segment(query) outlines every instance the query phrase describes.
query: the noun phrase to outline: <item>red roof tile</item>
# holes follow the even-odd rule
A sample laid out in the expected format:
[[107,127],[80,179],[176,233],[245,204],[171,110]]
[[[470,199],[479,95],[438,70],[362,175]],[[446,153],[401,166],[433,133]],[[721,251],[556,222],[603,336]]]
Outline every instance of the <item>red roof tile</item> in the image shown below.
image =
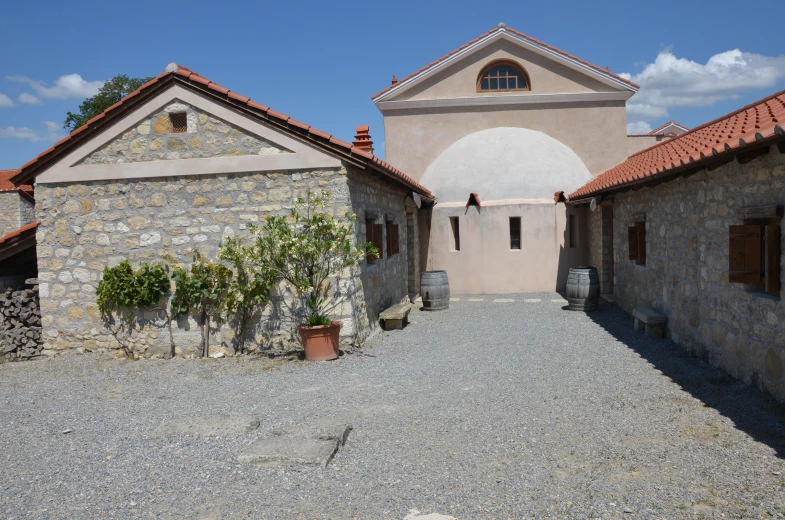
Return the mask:
[[722,117],[632,155],[627,160],[603,173],[570,195],[570,199],[584,198],[632,184],[644,178],[657,179],[666,174],[690,167],[700,166],[709,160],[719,156],[741,152],[745,146],[756,142],[777,139],[785,139],[785,91],[781,91]]
[[603,68],[581,59],[574,55],[536,39],[526,34],[506,26],[496,27],[459,47],[393,84],[390,85],[372,96],[371,99],[375,99],[392,89],[420,74],[426,71],[449,58],[456,53],[499,31],[507,31],[540,46],[544,47],[565,57],[576,61],[614,79],[625,83],[637,89],[639,85],[621,76],[610,72],[607,68]]
[[26,225],[1,237],[0,238],[0,244],[3,244],[9,240],[13,238],[18,236],[26,231],[37,228],[41,221],[37,221]]
[[[294,120],[287,115],[273,110],[219,85],[184,67],[177,65],[178,68],[170,72],[165,72],[143,85],[136,91],[126,96],[117,103],[72,132],[55,146],[43,152],[36,158],[28,162],[8,177],[18,177],[19,181],[28,181],[36,176],[40,167],[54,159],[66,150],[78,144],[73,138],[89,130],[102,129],[107,121],[101,121],[106,115],[110,121],[119,112],[118,108],[126,104],[144,90],[154,87],[159,90],[167,87],[168,83],[175,80],[189,84],[206,86],[211,90],[246,105],[255,114],[259,114],[276,123],[298,133],[319,145],[334,151],[339,151],[348,155],[365,159],[379,170],[400,182],[402,182],[429,199],[433,199],[431,192],[396,168],[373,155],[362,150],[358,152],[355,146],[334,137],[330,134],[316,129],[304,123]],[[88,134],[80,135],[78,141],[89,138]],[[144,99],[135,100],[134,102],[143,103]],[[151,95],[155,95],[155,91],[150,91]],[[304,134],[301,130],[308,130]]]
[[7,192],[20,190],[29,194],[32,194],[33,190],[33,186],[29,185],[24,185],[17,187],[9,180],[21,171],[20,169],[8,169],[6,170],[0,170],[0,192]]

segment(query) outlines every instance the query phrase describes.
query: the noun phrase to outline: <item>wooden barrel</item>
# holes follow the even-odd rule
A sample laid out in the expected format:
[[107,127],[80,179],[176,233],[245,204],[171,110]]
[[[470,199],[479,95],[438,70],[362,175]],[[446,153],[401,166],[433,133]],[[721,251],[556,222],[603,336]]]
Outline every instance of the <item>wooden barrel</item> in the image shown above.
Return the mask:
[[443,310],[449,308],[450,292],[448,279],[446,271],[442,270],[436,271],[426,271],[421,274],[421,292],[422,296],[423,310]]
[[567,290],[566,294],[570,310],[587,311],[593,311],[597,309],[599,301],[600,289],[600,283],[597,269],[594,267],[581,266],[570,268],[567,283]]

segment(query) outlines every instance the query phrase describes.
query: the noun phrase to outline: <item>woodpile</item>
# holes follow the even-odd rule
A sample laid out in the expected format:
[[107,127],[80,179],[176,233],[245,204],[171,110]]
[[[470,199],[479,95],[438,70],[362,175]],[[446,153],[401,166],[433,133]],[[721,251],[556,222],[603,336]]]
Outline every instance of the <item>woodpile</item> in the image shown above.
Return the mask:
[[42,332],[40,311],[37,291],[38,287],[34,285],[33,289],[7,289],[0,294],[0,358],[4,357],[11,360],[27,359],[41,355],[42,347]]

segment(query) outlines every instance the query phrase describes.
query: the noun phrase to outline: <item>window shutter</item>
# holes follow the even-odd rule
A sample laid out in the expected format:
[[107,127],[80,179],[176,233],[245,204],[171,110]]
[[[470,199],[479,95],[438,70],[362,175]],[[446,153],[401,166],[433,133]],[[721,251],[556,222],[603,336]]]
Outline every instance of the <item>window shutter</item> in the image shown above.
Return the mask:
[[633,226],[628,228],[628,235],[629,257],[630,260],[637,260],[638,256],[638,234],[635,226]]
[[636,223],[637,233],[637,263],[641,265],[646,265],[646,236],[645,223]]
[[[366,220],[366,242],[370,242],[372,245],[376,246],[375,231],[375,225],[372,220]],[[369,251],[366,255],[366,262],[373,262],[379,258],[371,255]],[[378,253],[381,254],[381,249]]]
[[391,227],[391,250],[393,255],[399,254],[399,228],[397,224],[393,224]]
[[384,245],[383,240],[383,224],[373,224],[373,242],[374,246],[378,249],[379,254],[379,258],[383,258],[383,249]]
[[761,262],[762,226],[756,225],[743,225],[741,226],[730,226],[729,233],[729,282],[736,283],[756,284],[760,282],[761,274]]
[[391,245],[392,234],[391,229],[392,225],[391,221],[385,221],[386,233],[386,256],[388,257],[392,255],[392,243]]
[[765,292],[779,297],[781,287],[780,278],[781,246],[781,230],[779,225],[767,225],[765,228],[765,242],[766,260],[765,283]]

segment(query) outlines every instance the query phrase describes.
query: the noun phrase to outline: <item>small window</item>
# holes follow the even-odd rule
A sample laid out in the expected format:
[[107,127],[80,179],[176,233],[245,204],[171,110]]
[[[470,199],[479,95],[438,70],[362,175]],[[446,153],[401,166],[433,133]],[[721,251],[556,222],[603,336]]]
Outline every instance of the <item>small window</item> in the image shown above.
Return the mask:
[[460,238],[459,217],[449,217],[452,232],[452,236],[451,251],[460,251]]
[[366,242],[370,242],[378,251],[378,258],[370,253],[366,255],[366,259],[367,263],[372,264],[384,255],[383,240],[383,228],[382,224],[376,224],[374,218],[368,218],[365,220],[366,228]]
[[393,221],[386,221],[386,233],[387,257],[399,254],[399,230],[398,225],[393,223]]
[[569,241],[568,248],[578,248],[578,238],[577,219],[577,215],[569,215],[568,220],[568,235]]
[[781,287],[780,273],[781,251],[781,229],[779,225],[773,224],[757,224],[753,225],[745,225],[729,226],[729,282],[747,284],[774,296],[779,296]]
[[478,80],[477,87],[477,92],[488,91],[503,91],[530,90],[529,81],[525,72],[516,63],[505,61],[493,63],[484,69],[480,75]]
[[628,228],[628,237],[629,259],[634,261],[639,265],[646,265],[646,238],[645,221],[641,221]]
[[170,120],[172,125],[172,129],[173,133],[183,133],[187,132],[187,114],[184,112],[177,113],[170,113]]
[[510,217],[509,221],[510,235],[510,249],[515,250],[521,250],[521,217]]

